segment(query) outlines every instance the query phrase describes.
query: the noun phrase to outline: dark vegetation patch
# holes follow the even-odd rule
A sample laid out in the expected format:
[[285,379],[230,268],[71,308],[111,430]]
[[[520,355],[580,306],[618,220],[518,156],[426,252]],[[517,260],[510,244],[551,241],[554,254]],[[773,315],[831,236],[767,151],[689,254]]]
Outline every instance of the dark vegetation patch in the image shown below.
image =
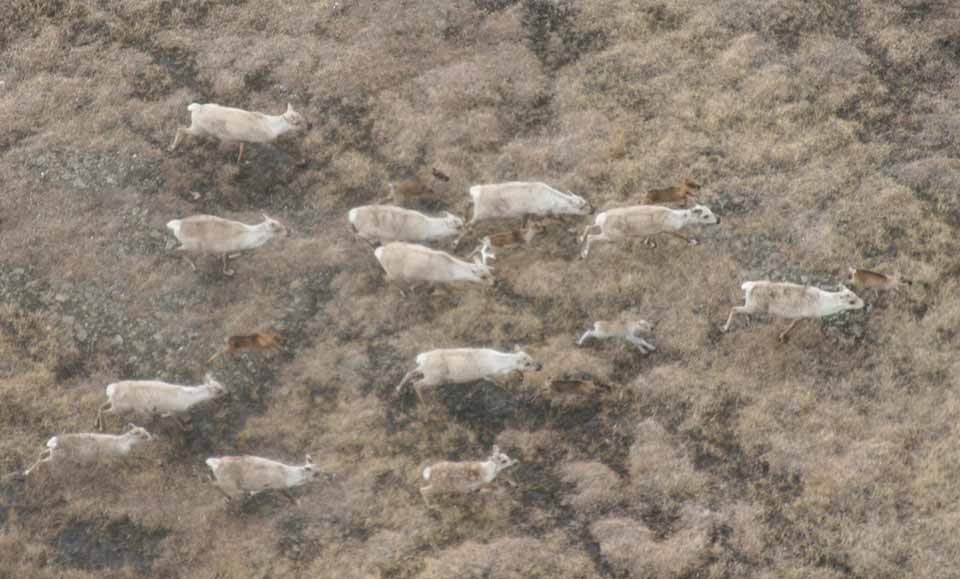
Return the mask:
[[161,554],[161,541],[171,532],[167,529],[159,528],[146,528],[127,517],[112,519],[102,517],[91,519],[75,519],[67,522],[50,543],[57,551],[56,563],[62,566],[90,570],[119,569],[126,566],[132,566],[138,573],[145,574],[149,573],[154,560]]
[[176,86],[190,89],[196,93],[194,102],[203,102],[208,100],[207,96],[209,89],[205,89],[201,81],[197,63],[195,51],[182,46],[153,44],[147,47],[148,54],[153,58],[154,62],[166,70]]
[[519,0],[473,0],[473,3],[479,8],[487,12],[496,12],[504,9],[510,6],[517,4]]
[[585,456],[593,457],[620,474],[626,474],[625,462],[634,438],[632,432],[633,418],[626,413],[624,408],[612,411],[601,406],[605,403],[609,404],[609,400],[599,400],[576,409],[554,409],[549,424],[551,428],[563,434],[565,442]]
[[585,53],[601,50],[605,47],[607,40],[605,33],[600,30],[581,30],[578,26],[577,12],[573,3],[566,0],[525,0],[523,23],[527,31],[530,50],[539,58],[547,70],[555,70],[576,61]]
[[319,545],[316,540],[305,537],[305,531],[309,524],[305,518],[293,516],[282,519],[279,526],[283,534],[277,548],[283,556],[295,561],[303,561],[308,562],[316,557]]
[[843,38],[855,37],[860,30],[863,9],[860,0],[815,0],[807,3],[777,2],[757,10],[749,21],[753,29],[786,51],[796,50],[803,38],[813,34],[821,34]]
[[469,426],[472,431],[477,432],[480,443],[487,446],[492,444],[497,434],[502,431],[507,421],[516,416],[519,406],[519,402],[510,390],[487,381],[479,381],[463,384],[454,384],[437,387],[435,391],[440,402],[446,409],[451,419]]

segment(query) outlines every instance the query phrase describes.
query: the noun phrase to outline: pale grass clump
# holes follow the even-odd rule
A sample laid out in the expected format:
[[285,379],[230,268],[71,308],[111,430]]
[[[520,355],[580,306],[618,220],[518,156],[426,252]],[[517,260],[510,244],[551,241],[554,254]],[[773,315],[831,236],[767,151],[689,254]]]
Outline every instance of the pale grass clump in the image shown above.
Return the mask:
[[[917,349],[912,351],[910,358],[927,378],[929,384],[925,387],[937,387],[941,381],[955,379],[960,373],[955,359],[949,356],[959,337],[951,331],[951,324],[960,323],[960,307],[951,299],[960,289],[960,279],[954,278],[942,281],[926,293],[926,302],[929,306],[922,320],[913,322],[918,325],[909,334],[891,341],[901,346],[910,343],[916,344]],[[952,262],[946,259],[936,264],[938,268],[952,267]],[[934,375],[941,375],[935,379]]]
[[960,514],[955,507],[951,506],[940,510],[936,513],[915,522],[909,529],[915,533],[904,543],[914,548],[909,559],[909,565],[915,576],[928,578],[956,575],[960,570],[960,566],[956,559],[945,554],[953,552],[960,546],[957,536],[953,531],[960,525]]
[[658,400],[668,401],[672,399],[675,392],[680,391],[698,390],[700,381],[698,370],[679,363],[664,363],[653,366],[647,371],[640,373],[633,381],[629,387],[637,393]]
[[[848,528],[841,531],[843,539],[837,543],[837,551],[846,548],[850,568],[852,572],[865,577],[893,577],[918,568],[912,563],[904,564],[915,555],[915,546],[913,538],[913,532],[897,524],[897,518],[893,517],[871,517],[852,528]],[[940,572],[953,573],[952,564],[941,567]],[[931,576],[918,573],[913,576]]]
[[768,544],[767,534],[769,530],[764,520],[764,511],[762,506],[747,502],[737,502],[727,506],[719,516],[721,520],[725,521],[731,526],[733,531],[730,541],[733,546],[748,557],[761,557],[766,551]]
[[[61,424],[61,420],[76,412],[65,402],[48,403],[43,400],[50,393],[58,391],[56,375],[50,370],[39,365],[17,369],[16,378],[0,378],[0,419],[13,432],[28,434],[39,424],[48,429],[44,434],[48,434],[54,426]],[[4,451],[4,455],[14,461],[13,457],[22,457],[22,462],[32,459],[33,447],[18,443],[12,435],[0,441],[0,450]],[[30,445],[40,442],[40,438],[31,434]],[[3,343],[0,341],[0,356],[4,353]]]
[[[805,385],[772,393],[789,405],[781,409],[759,404],[749,406],[740,421],[743,430],[740,440],[765,440],[764,460],[769,463],[771,472],[786,473],[802,483],[799,496],[783,510],[797,533],[814,533],[822,549],[836,553],[845,553],[857,574],[865,576],[884,576],[896,573],[903,561],[909,558],[911,550],[904,547],[899,524],[895,522],[901,515],[903,495],[895,490],[908,488],[920,469],[906,455],[916,456],[917,450],[907,450],[914,438],[910,421],[859,415],[855,409],[836,401],[819,403]],[[764,435],[755,429],[755,413],[767,413],[769,434]],[[849,512],[849,517],[823,519],[823,512]],[[914,490],[911,494],[911,504],[926,492]],[[943,456],[938,454],[937,463],[942,466]],[[925,414],[923,407],[913,410]],[[797,401],[798,394],[806,401]]]
[[[377,121],[377,134],[387,147],[412,161],[418,149],[423,146],[478,152],[492,151],[508,142],[523,126],[529,116],[535,113],[538,101],[545,92],[546,82],[539,61],[524,45],[506,41],[492,50],[478,53],[475,57],[427,70],[413,81],[413,87],[380,100],[379,107],[397,115]],[[414,99],[415,106],[397,101],[407,95]],[[461,171],[470,168],[457,164]]]
[[353,189],[366,189],[372,191],[378,182],[382,181],[384,176],[367,155],[357,151],[349,151],[335,157],[332,164],[333,169],[336,173],[338,181],[342,187]]
[[[398,292],[384,296],[365,295],[349,298],[345,294],[330,301],[325,308],[325,312],[337,312],[347,315],[338,316],[337,321],[333,328],[342,335],[355,337],[359,339],[372,337],[383,333],[385,329],[395,328],[403,324],[409,324],[415,320],[415,312],[398,310],[405,301]],[[375,282],[364,275],[355,278],[359,285]],[[346,306],[351,309],[346,310],[340,309]]]
[[333,464],[349,464],[353,457],[361,456],[370,458],[383,455],[389,456],[385,403],[375,396],[346,391],[340,400],[338,411],[323,414],[318,424],[323,435],[314,437],[315,444],[319,444],[322,448],[337,449],[336,460]]
[[492,152],[501,143],[507,141],[508,130],[496,113],[496,109],[492,107],[484,107],[464,112],[455,122],[443,126],[433,137],[441,147],[461,148],[467,151],[480,152]]
[[899,181],[909,186],[917,197],[925,201],[928,206],[943,217],[947,222],[953,225],[960,223],[960,204],[952,193],[960,184],[960,160],[937,156],[906,163],[897,167],[895,174]]
[[[343,267],[333,278],[330,284],[330,289],[338,292],[327,305],[331,307],[335,305],[345,306],[350,298],[364,297],[376,297],[383,302],[385,296],[381,295],[383,287],[383,273],[369,245],[355,238],[345,223],[341,244],[342,249]],[[368,258],[358,262],[355,258],[358,252],[364,255]]]
[[957,118],[956,112],[958,108],[957,97],[960,96],[960,90],[955,86],[951,85],[944,89],[945,94],[918,95],[915,101],[914,107],[920,114],[918,132],[912,135],[913,141],[919,145],[924,144],[930,144],[934,146],[943,146],[951,141],[960,124]]
[[[43,573],[42,569],[49,568],[46,563],[52,555],[50,547],[40,542],[30,540],[27,536],[9,532],[0,535],[0,567],[14,574],[13,576],[34,577],[41,579],[64,577],[62,569],[51,568],[49,573]],[[71,579],[91,579],[96,575],[84,573],[80,571],[72,571],[67,577]]]
[[416,81],[427,97],[427,103],[431,109],[437,109],[449,115],[458,115],[478,107],[495,106],[501,103],[519,107],[531,107],[535,99],[542,94],[545,88],[545,78],[540,64],[534,55],[522,45],[503,46],[507,53],[480,54],[473,58],[430,71]]
[[679,530],[663,540],[658,540],[654,532],[641,522],[624,517],[602,519],[593,523],[590,528],[593,537],[599,543],[602,554],[617,570],[630,576],[641,577],[674,578],[679,577],[695,568],[706,554],[709,546],[709,529],[701,525],[695,525]]
[[623,127],[621,123],[613,121],[610,115],[599,111],[574,110],[561,112],[557,119],[555,133],[559,138],[551,138],[547,142],[552,168],[587,179],[593,179],[607,175],[607,163],[612,159],[622,158],[626,155],[629,141],[634,138],[621,131]]
[[515,344],[534,339],[543,332],[544,320],[530,311],[520,312],[506,304],[500,303],[485,295],[472,295],[461,298],[458,305],[437,316],[436,322],[440,324],[451,343],[445,344],[437,344],[438,347],[490,347],[502,345],[502,349],[508,350]]
[[[565,177],[569,175],[572,167],[567,163],[562,165],[554,158],[554,153],[557,146],[562,146],[562,142],[555,144],[554,140],[543,135],[536,135],[525,138],[517,138],[498,149],[496,157],[492,160],[493,178],[498,181],[509,181],[519,175],[539,176],[546,175],[555,175],[559,177]],[[564,189],[560,181],[550,180],[554,185]]]
[[[760,99],[766,99],[768,106],[776,108],[786,105],[796,93],[796,84],[789,67],[785,63],[773,61],[762,66],[751,70],[749,76],[742,80],[742,87],[740,92],[743,98]],[[755,121],[764,122],[772,111],[766,111]]]
[[552,297],[556,288],[573,279],[575,275],[573,264],[568,260],[546,258],[533,261],[528,263],[523,267],[511,272],[510,283],[513,291],[532,298],[539,297]]
[[55,374],[80,359],[80,353],[75,339],[70,335],[70,331],[52,315],[46,313],[25,311],[12,305],[2,305],[0,309],[0,352],[5,364],[13,374],[41,371]]
[[644,3],[630,0],[578,0],[572,3],[578,11],[578,20],[583,28],[600,30],[609,37],[612,45],[650,35],[654,25],[647,10],[648,6]]
[[[283,409],[284,415],[282,419],[272,412],[264,415],[251,417],[246,423],[243,431],[237,435],[235,443],[238,451],[247,454],[255,452],[280,456],[296,456],[305,448],[310,448],[312,440],[303,435],[303,416],[305,412],[295,404],[282,400],[288,396],[277,396],[277,409]],[[297,402],[302,401],[303,397],[297,396]]]
[[718,53],[716,61],[717,71],[725,80],[739,80],[745,78],[750,72],[763,64],[773,53],[772,47],[756,33],[747,33],[731,39],[725,48]]
[[448,30],[465,28],[471,36],[471,41],[481,41],[484,37],[476,38],[473,34],[479,35],[478,31],[468,28],[476,25],[483,16],[481,8],[469,0],[425,0],[413,6],[398,9],[396,14],[397,18],[390,19],[393,25],[407,34],[418,34],[428,36],[441,34]]
[[773,562],[770,568],[765,569],[758,575],[759,579],[842,579],[849,575],[840,570],[824,566],[820,566],[806,563],[800,560],[789,558],[780,558]]
[[375,102],[373,109],[374,118],[373,129],[373,136],[376,143],[382,150],[397,162],[407,166],[413,165],[422,149],[428,147],[433,138],[433,131],[430,123],[422,122],[424,118],[408,95],[395,89],[383,90]]
[[[673,127],[674,123],[698,123],[702,122],[698,119],[654,119],[647,122],[647,131],[638,141],[637,150],[650,152],[637,153],[636,157],[648,160],[638,173],[640,180],[639,186],[629,193],[638,194],[657,187],[659,183],[673,180],[679,175],[694,171],[700,173],[712,170],[700,152],[708,149],[712,146],[709,140],[701,131],[685,127],[679,128]],[[700,90],[688,88],[671,95],[672,101],[669,107],[684,112],[696,110],[704,96]]]
[[[333,456],[317,451],[318,430],[337,439],[329,444],[351,444],[351,438],[370,449],[381,448],[383,441],[382,432],[385,408],[380,400],[360,386],[368,384],[373,391],[377,385],[368,381],[373,374],[368,353],[357,341],[338,345],[336,340],[328,338],[317,342],[314,347],[304,350],[303,355],[279,373],[274,384],[270,385],[270,404],[267,413],[250,417],[236,439],[244,452],[258,450],[266,445],[293,456],[312,451],[320,472],[338,472],[341,466],[326,463]],[[348,415],[358,430],[349,436],[339,431],[348,425],[341,420]]]
[[588,579],[598,577],[592,562],[584,552],[567,543],[562,535],[549,535],[542,540],[526,537],[502,537],[484,544],[469,540],[445,550],[435,557],[427,559],[426,566],[420,577],[424,579],[452,579],[469,576],[476,577],[496,577],[500,579],[527,579],[531,577],[577,577]]
[[887,23],[876,23],[877,29],[875,37],[879,46],[884,48],[887,56],[894,65],[902,66],[910,63],[927,60],[933,48],[933,39],[929,30],[925,30],[920,27],[891,26]]
[[780,131],[760,132],[751,143],[746,131],[730,135],[735,142],[736,153],[734,159],[741,173],[762,172],[772,166],[805,164],[822,157],[825,153],[842,151],[846,154],[864,150],[868,147],[857,140],[855,123],[832,117],[818,124],[809,122],[815,107],[810,103],[784,105],[780,110],[770,107],[777,112],[769,121],[780,118]]
[[[369,577],[398,575],[409,576],[420,567],[414,555],[419,547],[430,539],[430,532],[433,521],[419,516],[414,512],[397,509],[397,513],[407,517],[398,527],[374,531],[366,541],[360,538],[344,540],[333,536],[328,542],[322,534],[314,533],[311,537],[318,548],[312,553],[304,548],[303,555],[312,559],[312,565],[299,565],[298,570],[312,577],[332,578],[331,569],[336,569],[336,577],[344,579],[364,579]],[[332,525],[327,525],[335,533],[344,531]]]
[[[644,103],[644,108],[662,110],[669,97],[669,80],[681,65],[681,49],[663,37],[619,43],[604,51],[585,55],[579,61],[561,70],[558,74],[561,80],[557,88],[557,106],[559,111],[571,111],[580,108],[594,109],[604,112],[632,108],[638,102]],[[638,75],[643,75],[647,80],[643,83],[630,82]]]
[[[408,528],[401,528],[395,529],[386,529],[375,532],[363,546],[363,557],[367,573],[377,572],[381,574],[398,573],[405,569],[409,564],[409,557],[417,550],[419,536],[415,533],[410,533]],[[345,563],[348,567],[350,563]]]
[[[262,549],[263,545],[277,546],[282,536],[282,530],[278,524],[264,525],[251,525],[243,523],[243,518],[229,512],[220,505],[206,511],[204,517],[183,522],[189,526],[183,530],[199,539],[194,541],[181,540],[175,533],[169,540],[171,548],[165,549],[154,563],[152,571],[157,574],[169,573],[175,574],[185,565],[189,565],[192,573],[209,577],[224,576],[241,576],[253,569],[291,575],[293,562],[278,557],[275,549]],[[205,505],[200,504],[194,508],[204,509]]]
[[815,36],[803,39],[795,58],[794,68],[799,71],[799,75],[795,80],[814,94],[818,105],[817,110],[820,114],[835,113],[853,100],[864,101],[860,105],[861,111],[868,112],[868,102],[883,96],[884,89],[880,81],[872,72],[870,58],[851,42],[830,37]]
[[[318,95],[327,98],[343,98],[365,100],[367,95],[376,94],[381,89],[399,85],[416,74],[421,67],[432,62],[431,54],[426,51],[412,51],[402,43],[406,36],[396,34],[391,29],[396,25],[388,19],[391,12],[397,23],[405,19],[395,12],[403,9],[398,5],[382,5],[380,15],[361,24],[358,20],[349,22],[343,32],[352,36],[354,41],[347,43],[336,42],[332,39],[325,39],[318,43],[317,50],[338,50],[337,58],[324,59],[302,67],[299,74],[311,71],[313,80],[305,79],[305,84],[315,90]],[[338,79],[338,83],[316,83],[316,78]],[[329,125],[336,125],[340,122],[330,118]],[[297,50],[290,50],[285,54],[296,54]],[[373,7],[363,6],[360,10],[368,10]],[[339,19],[334,15],[334,27]]]
[[[923,514],[925,518],[941,515],[943,509],[956,516],[957,510],[952,506],[959,497],[956,486],[949,483],[960,468],[960,453],[956,452],[954,445],[960,438],[957,428],[953,428],[938,440],[928,442],[920,452],[920,456],[915,462],[915,473],[910,485],[910,494],[913,499],[913,503],[918,512]],[[949,411],[956,409],[958,405],[956,396],[950,396],[934,415],[947,415]]]
[[615,472],[602,463],[594,461],[579,461],[564,464],[560,469],[561,478],[563,482],[575,485],[574,492],[564,497],[564,501],[572,506],[579,515],[585,517],[592,517],[607,511],[617,505],[623,499],[621,479]]
[[[853,445],[836,452],[820,452],[812,449],[802,467],[803,492],[786,510],[798,528],[817,529],[820,541],[832,543],[837,548],[871,525],[890,526],[897,519],[897,493],[862,493],[863,489],[898,488],[909,483],[910,474],[903,466],[903,454],[889,441],[872,441]],[[852,514],[849,519],[819,520],[819,513],[838,510]],[[826,445],[842,446],[843,442],[829,440],[840,436],[833,436],[822,441]],[[886,462],[900,459],[897,463]]]
[[[329,467],[335,469],[335,477],[329,485],[318,487],[314,499],[329,517],[348,525],[350,521],[363,521],[368,528],[378,528],[405,531],[417,546],[427,543],[436,530],[426,522],[431,518],[417,495],[416,466],[405,457],[393,456],[379,451],[367,453],[361,462],[344,460],[338,457],[329,462]],[[328,537],[331,550],[337,550],[336,537]]]
[[[853,251],[847,251],[842,254],[856,256],[869,252],[879,251],[884,257],[896,246],[903,243],[921,243],[921,236],[940,240],[949,232],[949,226],[939,220],[928,220],[925,229],[918,228],[913,225],[923,221],[928,210],[924,203],[915,196],[910,188],[888,176],[870,175],[861,181],[850,201],[839,205],[832,211],[831,222],[844,225],[845,242],[857,245]],[[878,223],[870,214],[869,209],[874,204],[897,207],[897,211],[888,213],[882,223]],[[892,269],[902,269],[906,266],[919,267],[930,258],[920,260],[916,258],[897,255],[897,260],[903,264]]]
[[[54,101],[61,91],[70,89],[63,85],[59,90],[54,86],[63,69],[69,62],[71,55],[59,49],[63,33],[59,28],[53,25],[40,26],[32,37],[22,39],[18,44],[22,49],[9,54],[9,65],[21,73],[12,78],[23,81],[24,97],[34,95],[42,101],[35,103],[20,103],[20,107],[39,107],[47,99]],[[37,89],[36,84],[50,85],[51,92],[46,95],[41,94]],[[66,110],[67,103],[60,104]],[[35,73],[30,75],[27,71]]]
[[[749,452],[760,452],[772,470],[783,472],[799,472],[809,464],[808,453],[812,452],[819,456],[825,451],[817,450],[829,442],[831,450],[837,442],[839,425],[833,423],[838,419],[850,421],[858,415],[848,407],[838,409],[836,401],[828,405],[818,401],[815,382],[795,380],[769,389],[764,397],[756,400],[743,409],[736,424],[737,437]],[[862,426],[847,424],[845,428],[855,427],[859,430]],[[808,432],[809,436],[797,436],[802,432]]]
[[628,467],[631,477],[630,488],[637,492],[644,490],[650,491],[679,500],[689,499],[703,492],[708,482],[703,474],[696,470],[686,450],[659,423],[652,419],[647,419],[636,426],[635,441],[631,447],[628,458]]
[[[407,505],[405,490],[392,475],[394,469],[403,467],[393,464],[386,464],[379,468],[351,473],[335,484],[317,488],[316,492],[301,499],[305,503],[309,500],[315,501],[305,508],[301,519],[303,527],[297,534],[301,572],[313,577],[332,577],[331,566],[337,568],[336,577],[370,577],[393,571],[409,570],[417,567],[417,560],[412,556],[437,538],[437,525],[419,505],[412,507]],[[380,488],[370,484],[370,480],[388,481]],[[370,529],[369,536],[360,529]]]

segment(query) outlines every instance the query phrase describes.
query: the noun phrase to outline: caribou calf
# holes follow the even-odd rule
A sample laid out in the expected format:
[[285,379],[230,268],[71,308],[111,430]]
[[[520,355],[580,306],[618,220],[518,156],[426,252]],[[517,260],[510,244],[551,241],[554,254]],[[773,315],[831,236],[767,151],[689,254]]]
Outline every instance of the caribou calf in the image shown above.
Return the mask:
[[430,507],[432,496],[440,494],[463,494],[479,489],[491,483],[501,471],[514,465],[519,461],[509,457],[501,452],[497,446],[493,446],[491,456],[485,461],[459,462],[443,461],[427,467],[422,471],[422,477],[428,484],[419,489],[426,504]]

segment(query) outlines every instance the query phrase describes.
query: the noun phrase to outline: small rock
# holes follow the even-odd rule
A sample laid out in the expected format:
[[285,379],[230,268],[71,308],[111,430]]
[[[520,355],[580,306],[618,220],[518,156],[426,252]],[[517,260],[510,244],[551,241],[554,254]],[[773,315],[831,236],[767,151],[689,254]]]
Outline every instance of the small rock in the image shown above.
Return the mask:
[[69,298],[66,296],[62,294],[56,294],[54,298],[57,302],[62,303],[66,302]]
[[118,347],[123,345],[124,341],[122,336],[118,334],[111,339],[110,344],[113,346]]

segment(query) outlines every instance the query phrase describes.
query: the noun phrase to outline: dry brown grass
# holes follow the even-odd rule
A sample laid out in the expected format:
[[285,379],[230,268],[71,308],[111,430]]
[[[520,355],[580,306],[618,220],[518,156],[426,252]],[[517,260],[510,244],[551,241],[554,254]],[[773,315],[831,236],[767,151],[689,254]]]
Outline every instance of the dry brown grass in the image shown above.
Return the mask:
[[542,540],[527,537],[519,538],[505,537],[484,545],[473,541],[468,541],[436,558],[428,561],[421,578],[428,579],[450,579],[462,577],[483,577],[488,576],[509,579],[520,579],[532,577],[551,577],[564,576],[589,578],[598,576],[588,557],[565,543],[563,537],[555,535]]
[[[16,577],[621,577],[941,577],[958,575],[957,416],[960,227],[957,69],[959,9],[951,2],[754,0],[474,0],[402,2],[181,0],[13,0],[0,22],[0,466],[3,475],[26,467],[52,434],[90,430],[106,384],[126,377],[197,381],[208,369],[234,390],[233,399],[196,410],[186,434],[164,420],[144,424],[163,437],[130,460],[93,469],[0,480],[0,568]],[[369,247],[352,239],[344,216],[350,207],[384,198],[389,181],[428,176],[433,166],[452,176],[419,208],[465,214],[471,183],[537,179],[584,196],[598,208],[616,206],[690,174],[704,185],[699,197],[724,219],[721,226],[694,232],[697,248],[666,238],[655,251],[634,243],[602,244],[586,263],[576,259],[575,233],[588,220],[572,218],[494,264],[499,287],[420,292],[407,299],[386,283]],[[787,345],[775,342],[783,322],[757,318],[725,336],[718,329],[747,278],[835,285],[850,265],[900,272],[917,282],[897,295],[865,298],[872,310],[800,324]],[[546,366],[518,384],[441,387],[429,405],[391,392],[421,350],[458,346],[511,348],[519,343]],[[224,279],[211,259],[196,274],[166,249],[165,221],[198,212],[251,221],[262,211],[290,226],[291,237],[236,261],[237,277]],[[248,148],[248,164],[234,164],[235,148],[196,138],[174,154],[166,151],[192,100],[277,112],[289,102],[315,124],[308,134]],[[307,451],[332,479],[298,491],[299,505],[268,494],[227,510],[205,479],[207,456],[240,452],[299,462]],[[428,511],[417,491],[422,467],[436,461],[483,458],[493,443],[521,462],[488,490]],[[621,343],[573,345],[584,328],[632,307],[656,324],[657,353],[645,358]],[[205,365],[226,335],[269,325],[288,339],[274,355],[240,354]],[[560,395],[547,387],[552,375],[586,373],[611,388]],[[477,236],[516,225],[491,222]]]
[[708,535],[705,529],[699,528],[684,529],[677,532],[668,540],[658,542],[653,532],[641,523],[625,518],[598,519],[591,527],[591,532],[599,544],[604,557],[620,572],[632,577],[678,577],[689,571],[705,553],[709,543]]
[[598,513],[611,508],[621,500],[622,492],[622,482],[616,473],[602,463],[596,462],[576,462],[565,465],[562,469],[562,481],[576,485],[576,494],[566,499],[578,514],[585,517],[595,517]]

